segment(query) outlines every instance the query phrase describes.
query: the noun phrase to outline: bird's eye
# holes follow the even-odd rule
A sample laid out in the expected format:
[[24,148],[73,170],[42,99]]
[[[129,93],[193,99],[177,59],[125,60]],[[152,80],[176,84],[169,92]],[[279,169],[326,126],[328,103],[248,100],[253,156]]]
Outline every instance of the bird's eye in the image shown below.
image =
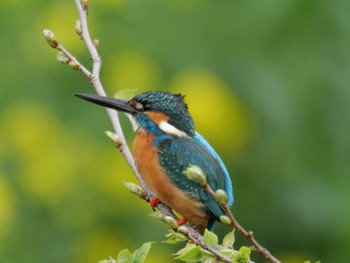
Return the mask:
[[146,110],[146,111],[151,109],[151,104],[148,103],[144,105],[144,110]]

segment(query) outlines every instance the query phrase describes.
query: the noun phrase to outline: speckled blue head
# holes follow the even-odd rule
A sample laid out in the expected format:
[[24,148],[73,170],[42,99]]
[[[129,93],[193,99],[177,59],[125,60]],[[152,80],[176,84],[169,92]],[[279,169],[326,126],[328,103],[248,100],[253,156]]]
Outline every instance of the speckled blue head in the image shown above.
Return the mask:
[[188,111],[188,107],[184,101],[184,97],[180,94],[172,94],[167,92],[157,91],[152,91],[139,94],[129,101],[129,104],[133,105],[142,112],[157,112],[162,113],[168,117],[168,123],[181,131],[183,131],[191,137],[195,135],[194,122]]

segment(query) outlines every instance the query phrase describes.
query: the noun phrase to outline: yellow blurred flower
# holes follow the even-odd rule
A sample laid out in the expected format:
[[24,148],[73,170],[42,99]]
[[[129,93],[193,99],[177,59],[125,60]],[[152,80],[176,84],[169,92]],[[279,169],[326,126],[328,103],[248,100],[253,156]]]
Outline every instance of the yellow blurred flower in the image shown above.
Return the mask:
[[11,149],[12,158],[15,159],[17,168],[19,172],[19,179],[23,189],[33,196],[47,202],[56,202],[70,189],[75,172],[74,165],[74,158],[69,153],[69,139],[64,135],[65,133],[61,126],[55,119],[54,115],[50,114],[50,110],[42,106],[20,103],[9,108],[4,115],[2,120],[6,125],[6,129],[2,131],[1,137],[7,141],[3,142]]

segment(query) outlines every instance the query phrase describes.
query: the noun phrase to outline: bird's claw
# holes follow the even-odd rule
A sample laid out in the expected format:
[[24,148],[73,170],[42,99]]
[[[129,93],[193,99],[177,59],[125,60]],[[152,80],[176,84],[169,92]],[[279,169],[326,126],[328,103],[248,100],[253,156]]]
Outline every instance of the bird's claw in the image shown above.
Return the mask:
[[150,204],[153,210],[154,212],[155,210],[155,208],[157,204],[161,203],[160,199],[156,197],[154,197],[150,200]]
[[186,218],[182,218],[182,219],[177,220],[177,225],[180,226],[186,224],[188,220]]

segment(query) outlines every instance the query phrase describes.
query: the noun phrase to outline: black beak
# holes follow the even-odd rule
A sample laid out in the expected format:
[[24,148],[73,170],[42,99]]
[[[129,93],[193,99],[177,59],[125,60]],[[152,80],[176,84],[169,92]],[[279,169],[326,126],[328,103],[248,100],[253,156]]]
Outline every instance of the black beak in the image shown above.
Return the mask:
[[76,93],[72,94],[80,98],[99,105],[119,111],[127,113],[137,113],[138,111],[133,107],[128,104],[128,102],[129,101],[112,98],[100,96],[92,94],[87,94]]

